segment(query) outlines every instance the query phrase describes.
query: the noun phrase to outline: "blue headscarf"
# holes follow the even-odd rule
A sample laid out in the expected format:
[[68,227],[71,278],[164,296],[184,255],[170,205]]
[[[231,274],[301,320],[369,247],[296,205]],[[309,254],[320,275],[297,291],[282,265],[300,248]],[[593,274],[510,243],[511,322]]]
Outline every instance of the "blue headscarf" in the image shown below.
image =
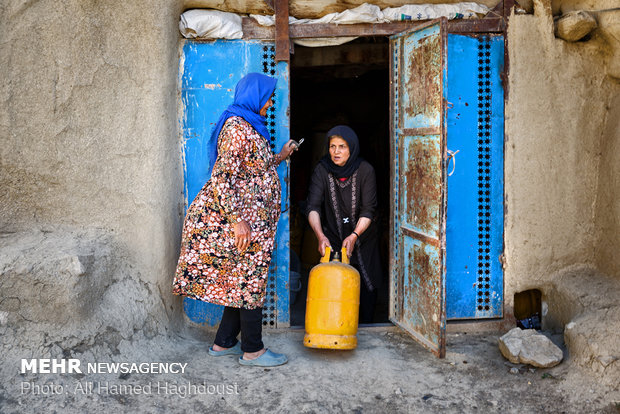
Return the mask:
[[240,116],[253,126],[256,131],[269,141],[270,135],[266,126],[266,118],[259,114],[260,110],[270,98],[274,91],[276,86],[277,80],[271,77],[257,73],[250,73],[242,78],[237,84],[235,89],[234,102],[220,116],[212,132],[211,137],[212,142],[217,142],[219,134],[223,126],[227,119],[233,116]]
[[[326,137],[327,154],[320,159],[320,163],[337,178],[343,178],[350,177],[359,167],[364,158],[359,157],[359,141],[357,136],[353,129],[344,125],[338,125],[329,130]],[[329,153],[330,139],[333,136],[340,136],[346,141],[349,147],[350,156],[344,166],[339,166],[334,164]]]

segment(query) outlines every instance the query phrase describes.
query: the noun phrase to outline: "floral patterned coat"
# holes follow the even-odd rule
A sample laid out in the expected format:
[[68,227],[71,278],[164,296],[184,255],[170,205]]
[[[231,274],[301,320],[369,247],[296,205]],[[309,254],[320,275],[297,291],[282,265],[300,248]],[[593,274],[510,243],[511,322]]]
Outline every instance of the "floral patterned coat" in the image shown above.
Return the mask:
[[[280,213],[280,182],[276,170],[276,158],[266,139],[241,117],[233,116],[226,121],[218,137],[218,155],[210,179],[198,194],[188,209],[184,224],[180,255],[173,284],[173,293],[216,304],[239,308],[254,309],[264,304],[267,274],[274,246],[274,237]],[[234,224],[244,220],[251,226],[251,245],[243,252],[239,252],[235,245]]]

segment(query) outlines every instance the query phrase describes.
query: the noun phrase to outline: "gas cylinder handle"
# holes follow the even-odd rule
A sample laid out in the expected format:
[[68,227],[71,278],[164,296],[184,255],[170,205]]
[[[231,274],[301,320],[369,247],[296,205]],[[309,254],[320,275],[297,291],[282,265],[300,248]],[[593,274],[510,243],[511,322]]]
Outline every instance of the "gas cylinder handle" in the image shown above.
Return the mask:
[[349,260],[349,256],[347,255],[347,251],[345,247],[342,247],[341,252],[342,257],[341,258],[341,262],[345,264],[350,264]]
[[[331,247],[327,246],[325,249],[325,253],[323,257],[320,259],[320,263],[326,263],[330,262],[331,251]],[[341,252],[341,262],[345,264],[350,264],[349,258],[347,254],[347,251],[345,247],[342,247]]]
[[323,257],[320,259],[320,263],[328,263],[330,260],[331,251],[331,247],[327,246],[325,249],[325,253]]

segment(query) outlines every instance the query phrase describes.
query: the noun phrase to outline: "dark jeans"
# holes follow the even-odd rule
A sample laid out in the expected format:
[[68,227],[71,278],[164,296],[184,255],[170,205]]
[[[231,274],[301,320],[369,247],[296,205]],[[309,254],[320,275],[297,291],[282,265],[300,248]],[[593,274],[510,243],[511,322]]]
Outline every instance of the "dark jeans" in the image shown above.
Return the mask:
[[359,322],[365,324],[369,324],[373,322],[375,308],[377,297],[377,288],[370,292],[367,288],[366,285],[362,280],[360,288],[360,297]]
[[217,345],[224,348],[229,348],[235,346],[238,341],[237,337],[241,331],[241,349],[245,352],[250,353],[262,350],[264,347],[262,340],[262,308],[248,309],[225,307],[222,317],[214,342]]

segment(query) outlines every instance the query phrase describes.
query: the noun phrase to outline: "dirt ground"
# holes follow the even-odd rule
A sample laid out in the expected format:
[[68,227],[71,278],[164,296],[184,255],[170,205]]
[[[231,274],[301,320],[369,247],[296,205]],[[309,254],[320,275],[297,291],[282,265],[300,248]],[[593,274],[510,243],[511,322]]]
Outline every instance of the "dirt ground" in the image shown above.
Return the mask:
[[[362,328],[358,334],[359,347],[353,351],[309,350],[302,345],[303,331],[265,332],[264,339],[266,346],[289,355],[289,364],[270,369],[239,366],[234,356],[211,358],[206,352],[214,332],[194,331],[171,337],[160,336],[128,343],[124,341],[112,349],[106,344],[96,344],[94,348],[65,350],[54,358],[79,358],[83,369],[88,362],[164,362],[187,363],[184,373],[152,374],[85,373],[79,374],[20,374],[20,360],[4,354],[0,395],[0,413],[56,412],[65,413],[143,412],[147,413],[202,412],[232,413],[243,412],[298,412],[305,413],[350,412],[358,413],[391,412],[469,413],[474,412],[540,413],[620,413],[620,391],[599,385],[568,361],[548,370],[511,364],[501,356],[497,344],[499,334],[448,334],[446,359],[436,358],[395,327]],[[517,368],[519,373],[511,373],[511,368]],[[552,338],[561,343],[561,336]]]

